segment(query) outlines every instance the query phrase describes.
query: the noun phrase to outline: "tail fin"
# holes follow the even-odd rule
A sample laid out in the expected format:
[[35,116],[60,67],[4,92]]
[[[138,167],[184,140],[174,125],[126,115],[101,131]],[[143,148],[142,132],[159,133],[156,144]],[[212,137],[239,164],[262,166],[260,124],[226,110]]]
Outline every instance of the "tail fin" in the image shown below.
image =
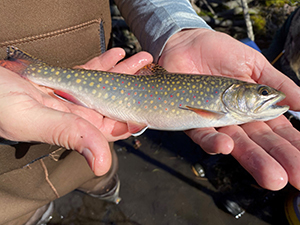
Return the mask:
[[23,71],[31,64],[34,63],[38,63],[42,62],[40,60],[35,58],[24,52],[15,47],[11,46],[7,48],[7,56],[6,60],[0,60],[0,66],[1,66],[19,74],[22,75]]

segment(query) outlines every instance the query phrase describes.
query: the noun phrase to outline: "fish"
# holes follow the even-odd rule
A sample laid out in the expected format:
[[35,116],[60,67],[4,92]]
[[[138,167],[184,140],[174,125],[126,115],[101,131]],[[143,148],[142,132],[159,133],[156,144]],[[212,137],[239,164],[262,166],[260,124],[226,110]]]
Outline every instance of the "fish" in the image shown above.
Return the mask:
[[93,109],[105,116],[128,124],[128,129],[132,134],[139,135],[149,128],[158,130],[175,131],[181,131],[195,128],[220,127],[257,121],[264,121],[274,119],[287,111],[289,106],[275,104],[286,98],[283,93],[275,89],[265,85],[247,82],[231,78],[219,76],[169,73],[163,68],[156,64],[147,65],[134,74],[113,73],[104,71],[66,68],[51,66],[11,45],[7,50],[7,58],[0,61],[0,65],[18,74],[22,77],[38,85],[45,86],[51,88],[57,96],[77,104]]

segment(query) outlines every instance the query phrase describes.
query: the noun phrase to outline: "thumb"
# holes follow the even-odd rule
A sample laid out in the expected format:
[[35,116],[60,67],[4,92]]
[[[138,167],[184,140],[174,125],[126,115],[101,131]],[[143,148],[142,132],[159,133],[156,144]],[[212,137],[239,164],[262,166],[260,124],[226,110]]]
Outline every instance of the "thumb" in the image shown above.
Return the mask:
[[[15,132],[8,134],[9,139],[20,141],[37,141],[62,146],[68,149],[76,150],[84,156],[95,175],[100,176],[106,173],[110,169],[111,163],[111,155],[108,143],[106,139],[98,129],[90,123],[81,117],[71,113],[58,111],[44,106],[39,105],[28,110],[19,111],[20,115],[18,118],[14,118],[14,123],[10,123],[9,128]],[[13,119],[8,117],[8,120]]]

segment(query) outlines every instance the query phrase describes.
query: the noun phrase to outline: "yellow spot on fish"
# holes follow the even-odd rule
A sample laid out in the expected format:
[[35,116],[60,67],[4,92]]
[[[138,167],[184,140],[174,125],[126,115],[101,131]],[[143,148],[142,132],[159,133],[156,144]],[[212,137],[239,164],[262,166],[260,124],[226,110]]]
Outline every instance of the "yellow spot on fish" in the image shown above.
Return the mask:
[[53,68],[52,67],[51,72],[54,72],[56,70]]
[[61,82],[61,78],[59,77],[57,81],[60,82]]
[[115,100],[116,96],[114,95],[110,98],[113,100]]
[[52,77],[49,77],[48,80],[51,81],[52,79]]
[[203,95],[205,93],[201,92],[200,91],[200,95]]
[[66,77],[68,79],[72,77],[69,73]]
[[81,71],[81,74],[84,74],[85,72],[86,71]]
[[78,90],[79,88],[79,91],[82,91],[83,87],[82,89],[82,86],[79,86]]
[[46,71],[45,70],[44,75],[47,75],[49,73]]
[[198,101],[197,104],[200,105],[201,105],[201,101]]
[[171,106],[174,106],[174,102],[171,102]]
[[92,82],[88,85],[92,87],[93,85],[94,87],[94,82]]
[[179,97],[180,95],[180,93],[177,93],[176,96]]
[[108,84],[110,82],[107,80],[106,79],[105,84]]
[[41,73],[41,70],[36,71],[39,73]]
[[108,97],[108,93],[105,93],[104,98],[107,99]]
[[94,93],[94,95],[98,92],[94,89],[92,92],[93,95]]
[[187,97],[186,102],[189,102],[191,100],[188,98]]
[[78,77],[78,73],[75,73],[74,76],[77,77]]
[[122,104],[124,102],[121,100],[120,99],[119,104]]
[[200,83],[199,88],[202,88],[204,86],[201,84]]
[[59,75],[61,73],[58,71],[54,74]]
[[172,90],[176,91],[178,89],[175,88]]
[[192,85],[192,88],[195,89],[197,87],[194,85]]
[[210,90],[210,88],[208,86],[206,91],[209,92]]
[[97,84],[97,88],[100,88],[100,84]]
[[122,91],[119,93],[124,94],[124,90],[120,90]]
[[77,79],[76,82],[76,83],[80,83],[81,81],[81,79]]
[[103,80],[101,76],[98,80],[99,82],[103,82],[101,81]]

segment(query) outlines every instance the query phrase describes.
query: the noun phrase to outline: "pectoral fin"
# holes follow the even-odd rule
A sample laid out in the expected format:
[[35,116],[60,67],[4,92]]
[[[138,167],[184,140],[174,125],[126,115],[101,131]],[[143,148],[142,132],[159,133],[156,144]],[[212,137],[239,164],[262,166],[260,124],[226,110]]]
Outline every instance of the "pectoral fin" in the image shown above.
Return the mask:
[[186,106],[187,109],[192,111],[203,117],[208,118],[215,119],[213,118],[218,119],[219,119],[223,117],[224,115],[225,117],[225,113],[223,112],[218,112],[204,109],[191,107],[190,106]]

